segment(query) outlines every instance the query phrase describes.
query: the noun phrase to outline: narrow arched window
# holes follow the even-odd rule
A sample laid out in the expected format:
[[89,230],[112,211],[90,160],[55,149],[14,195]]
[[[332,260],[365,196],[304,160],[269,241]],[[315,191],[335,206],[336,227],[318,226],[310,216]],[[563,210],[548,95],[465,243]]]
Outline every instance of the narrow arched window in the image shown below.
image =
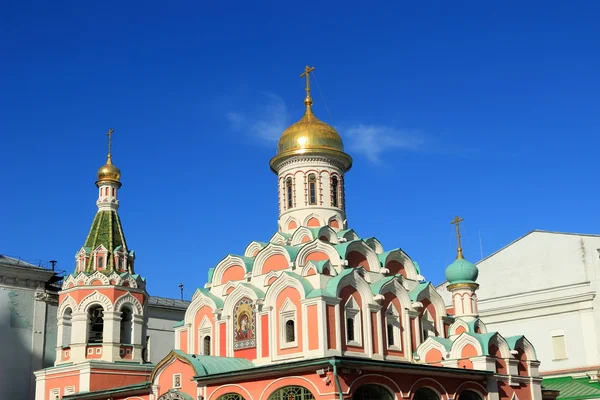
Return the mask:
[[346,325],[347,335],[347,340],[348,342],[356,340],[355,339],[355,329],[354,322],[355,322],[353,317],[349,318],[348,317],[346,321],[347,327]]
[[114,197],[116,193],[116,190],[113,186],[112,191],[112,196]]
[[314,205],[317,203],[316,198],[316,177],[314,174],[310,174],[308,178],[309,199],[309,204]]
[[103,330],[104,326],[103,315],[103,308],[100,306],[94,306],[89,309],[88,314],[88,322],[89,326],[88,331],[88,343],[101,343],[103,340]]
[[292,183],[292,179],[290,178],[289,177],[286,181],[286,186],[287,204],[287,208],[289,209],[293,207],[293,196]]
[[295,325],[293,320],[288,320],[285,325],[286,333],[286,341],[287,343],[291,343],[295,341]]
[[332,193],[331,194],[332,202],[332,206],[334,207],[338,207],[339,200],[338,199],[338,188],[339,184],[337,176],[333,176],[331,180],[331,189]]
[[389,323],[387,325],[387,338],[388,346],[394,346],[394,328],[393,324]]
[[72,314],[72,310],[69,306],[64,312],[62,318],[62,342],[61,344],[63,347],[70,346],[71,340]]
[[203,339],[203,355],[211,355],[211,337],[209,336],[205,336]]
[[131,344],[132,330],[132,312],[130,307],[124,306],[121,311],[122,315],[121,315],[120,338],[120,344]]

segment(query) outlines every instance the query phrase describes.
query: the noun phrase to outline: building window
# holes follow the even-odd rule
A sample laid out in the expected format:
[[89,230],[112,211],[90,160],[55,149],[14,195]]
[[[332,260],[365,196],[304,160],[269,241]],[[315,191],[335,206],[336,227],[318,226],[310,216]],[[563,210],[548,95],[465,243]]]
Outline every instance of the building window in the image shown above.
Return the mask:
[[122,315],[121,316],[120,337],[120,344],[131,344],[132,333],[133,321],[133,316],[131,308],[124,306],[121,310]]
[[219,397],[217,400],[245,400],[244,397],[239,394],[235,393],[229,393]]
[[402,350],[401,328],[400,321],[400,316],[396,308],[393,304],[390,304],[387,310],[385,315],[386,321],[386,328],[388,348],[396,350]]
[[268,400],[314,400],[315,398],[313,394],[307,389],[303,387],[299,386],[286,386],[272,393],[268,398]]
[[435,392],[431,389],[426,387],[422,387],[416,391],[413,397],[413,400],[440,400],[440,396]]
[[290,320],[286,321],[285,326],[286,334],[285,332],[286,338],[286,343],[296,342],[295,341],[295,324],[293,320]]
[[66,386],[64,389],[64,393],[65,395],[74,394],[75,392],[75,387],[73,386]]
[[310,174],[308,178],[309,198],[309,205],[313,205],[317,204],[316,195],[316,177],[314,174]]
[[65,347],[66,346],[70,346],[71,341],[72,319],[72,310],[69,306],[64,312],[62,318],[62,341],[61,346]]
[[293,195],[292,184],[292,180],[291,178],[287,178],[286,183],[287,207],[289,209],[293,207]]
[[333,176],[331,179],[331,191],[332,205],[333,207],[337,207],[339,206],[338,193],[339,182],[337,176]]
[[359,387],[352,396],[352,400],[375,400],[373,399],[382,400],[393,400],[394,396],[387,389],[382,386],[373,384],[369,384]]
[[103,340],[103,329],[104,325],[103,316],[103,308],[100,306],[94,306],[89,309],[88,316],[89,327],[88,332],[88,343],[101,343]]
[[54,388],[56,389],[51,389],[49,392],[49,399],[52,400],[56,400],[60,399],[60,389],[58,388]]
[[203,339],[203,355],[211,355],[211,337],[209,336],[205,336]]
[[173,377],[173,388],[181,388],[181,374],[174,374]]
[[565,338],[564,334],[559,335],[552,335],[553,360],[564,360],[568,358],[567,356]]
[[360,310],[353,297],[350,297],[344,308],[345,313],[346,329],[346,337],[348,345],[358,346],[362,346],[361,329],[360,317],[361,315]]

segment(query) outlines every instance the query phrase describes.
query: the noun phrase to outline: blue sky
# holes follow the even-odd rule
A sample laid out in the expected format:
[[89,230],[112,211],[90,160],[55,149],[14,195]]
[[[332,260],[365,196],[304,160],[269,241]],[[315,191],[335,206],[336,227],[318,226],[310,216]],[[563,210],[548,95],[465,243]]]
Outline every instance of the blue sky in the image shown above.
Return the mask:
[[73,270],[75,252],[82,246],[96,210],[95,172],[105,161],[107,128],[114,128],[114,162],[123,171],[120,212],[129,246],[137,251],[136,271],[147,277],[151,295],[178,297],[178,284],[183,281],[187,298],[206,281],[206,271],[229,253],[240,254],[251,240],[267,240],[277,229],[276,179],[268,167],[280,131],[302,116],[303,83],[299,76],[306,64],[316,66],[315,113],[338,129],[355,161],[346,183],[348,223],[363,237],[376,236],[387,249],[401,247],[421,265],[425,277],[439,284],[443,279],[443,269],[455,256],[452,217],[463,216],[465,256],[474,261],[480,258],[480,239],[484,257],[533,229],[599,234],[597,213],[599,128],[600,6],[597,2],[392,2],[370,5],[365,2],[153,2],[6,2],[0,15],[0,133],[2,168],[0,253],[29,259],[58,260],[61,269]]

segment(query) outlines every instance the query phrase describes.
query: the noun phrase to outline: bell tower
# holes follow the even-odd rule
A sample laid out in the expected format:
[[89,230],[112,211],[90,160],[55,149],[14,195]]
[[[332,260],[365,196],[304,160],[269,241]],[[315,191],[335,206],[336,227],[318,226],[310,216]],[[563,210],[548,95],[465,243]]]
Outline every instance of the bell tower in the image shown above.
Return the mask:
[[[106,163],[98,170],[96,184],[98,190],[97,211],[84,244],[76,254],[74,272],[66,277],[59,295],[56,358],[54,369],[37,371],[36,400],[46,399],[54,389],[48,390],[52,382],[48,376],[59,373],[63,387],[56,388],[58,395],[65,395],[66,387],[74,393],[111,386],[111,377],[115,370],[126,369],[125,379],[131,383],[143,382],[149,375],[151,368],[146,360],[147,298],[145,279],[134,272],[135,253],[127,245],[120,218],[117,211],[119,206],[118,191],[121,186],[121,172],[112,162],[112,136],[114,132],[111,128],[108,132],[108,154]],[[64,384],[72,379],[66,376],[75,377],[71,385]]]
[[300,76],[306,80],[305,112],[303,117],[284,131],[278,143],[277,154],[270,160],[270,167],[278,175],[279,219],[279,231],[292,234],[299,226],[316,227],[328,225],[335,230],[346,229],[346,202],[344,188],[344,174],[352,167],[352,158],[345,153],[341,137],[333,127],[317,119],[312,110],[313,102],[311,95],[310,76],[316,68],[307,66]]

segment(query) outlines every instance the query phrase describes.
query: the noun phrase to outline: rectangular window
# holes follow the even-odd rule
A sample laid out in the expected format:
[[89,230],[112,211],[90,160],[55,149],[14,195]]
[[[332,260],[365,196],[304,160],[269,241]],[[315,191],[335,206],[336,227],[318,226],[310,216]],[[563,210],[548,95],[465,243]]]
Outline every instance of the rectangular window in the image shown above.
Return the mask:
[[567,355],[566,350],[565,339],[564,335],[559,335],[555,336],[552,336],[553,359],[554,360],[563,360],[568,358]]
[[287,208],[289,209],[293,207],[293,198],[292,183],[291,179],[288,179],[286,183],[287,203]]
[[173,388],[181,388],[181,374],[174,374],[173,377]]
[[389,347],[394,346],[394,326],[390,323],[388,323],[387,328],[387,337],[388,345]]
[[347,318],[347,322],[346,326],[347,332],[347,341],[350,342],[355,340],[355,333],[354,318],[350,317],[352,318]]

